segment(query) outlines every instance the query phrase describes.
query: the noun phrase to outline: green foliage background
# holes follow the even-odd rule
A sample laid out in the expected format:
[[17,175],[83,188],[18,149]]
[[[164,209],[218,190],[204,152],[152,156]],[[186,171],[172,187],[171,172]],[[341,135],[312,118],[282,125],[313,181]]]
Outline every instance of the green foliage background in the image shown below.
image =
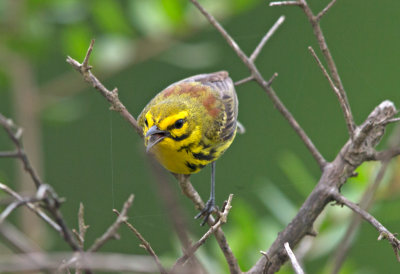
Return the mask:
[[[135,201],[129,215],[131,220],[165,262],[172,262],[180,253],[180,247],[172,230],[145,157],[142,141],[118,114],[110,112],[105,100],[85,84],[80,76],[65,61],[67,54],[80,61],[84,57],[91,38],[97,39],[92,59],[93,71],[108,88],[118,87],[121,99],[135,117],[154,95],[172,82],[198,73],[227,70],[235,81],[248,76],[248,71],[220,36],[187,0],[141,0],[123,1],[95,0],[89,1],[65,0],[19,1],[0,1],[0,112],[13,119],[17,116],[14,92],[15,81],[24,81],[24,75],[15,75],[13,68],[19,59],[28,64],[37,89],[37,112],[42,137],[40,147],[43,152],[44,170],[42,177],[62,196],[68,198],[62,210],[70,227],[77,227],[78,202],[83,202],[86,208],[86,221],[90,226],[86,243],[91,244],[115,219],[111,209],[120,208],[130,193],[135,193]],[[233,145],[218,162],[216,193],[219,205],[231,193],[235,194],[231,216],[224,229],[243,270],[248,269],[260,256],[258,251],[266,249],[295,214],[321,175],[310,154],[261,89],[254,82],[237,87],[240,104],[239,118],[247,130],[246,134],[237,137]],[[337,99],[307,49],[309,45],[318,48],[310,26],[303,12],[297,7],[269,7],[266,1],[252,0],[216,1],[200,1],[224,26],[246,53],[250,54],[266,32],[283,13],[287,20],[269,42],[257,60],[257,66],[267,80],[275,71],[280,74],[273,84],[277,93],[327,159],[332,160],[347,139],[346,128]],[[375,106],[387,98],[400,105],[399,81],[400,39],[400,1],[375,1],[339,1],[322,20],[322,27],[346,88],[356,122],[361,123]],[[377,233],[370,225],[363,223],[341,273],[398,273],[400,268],[388,243],[376,241]],[[327,207],[317,226],[320,235],[311,242],[304,260],[308,273],[329,273],[328,263],[347,226],[351,216],[346,208]],[[393,163],[386,180],[377,195],[377,201],[370,211],[393,232],[400,231],[399,169]],[[358,201],[363,191],[372,180],[379,165],[371,163],[360,168],[359,177],[351,180],[343,188],[344,193],[354,201]],[[211,238],[198,254],[213,274],[227,271],[221,253]],[[122,227],[121,234],[122,240],[110,242],[103,250],[136,254],[144,253],[131,233]],[[191,202],[181,195],[177,182],[169,178],[183,207],[194,241],[206,231],[190,218],[196,214]],[[15,162],[9,159],[0,159],[0,181],[15,188]],[[209,168],[192,177],[192,182],[204,199],[209,195]],[[50,250],[64,250],[69,249],[56,233],[47,228],[49,237],[41,245]],[[0,133],[0,151],[13,148],[4,133]],[[329,1],[308,1],[315,12],[323,8]],[[291,267],[284,267],[281,273],[291,272]],[[24,127],[23,121],[15,121]]]

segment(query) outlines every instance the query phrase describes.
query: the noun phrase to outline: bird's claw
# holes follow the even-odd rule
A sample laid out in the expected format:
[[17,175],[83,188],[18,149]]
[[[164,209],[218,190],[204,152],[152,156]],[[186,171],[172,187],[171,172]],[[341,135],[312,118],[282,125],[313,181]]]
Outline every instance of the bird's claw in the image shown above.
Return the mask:
[[209,217],[212,213],[217,211],[217,209],[215,205],[215,201],[212,199],[211,199],[207,201],[204,207],[195,217],[195,219],[199,219],[200,217],[204,216],[204,218],[201,224],[201,226],[205,226],[204,225],[208,220]]

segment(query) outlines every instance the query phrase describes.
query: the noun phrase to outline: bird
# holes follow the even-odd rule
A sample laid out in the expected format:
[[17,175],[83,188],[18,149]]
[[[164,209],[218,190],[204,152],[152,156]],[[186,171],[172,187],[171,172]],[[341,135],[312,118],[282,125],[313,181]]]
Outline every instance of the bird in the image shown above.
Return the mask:
[[215,203],[215,162],[231,145],[238,130],[242,132],[243,128],[237,119],[238,115],[238,100],[234,84],[227,71],[220,71],[212,73],[195,75],[172,84],[157,94],[145,107],[138,117],[138,124],[142,127],[146,151],[152,154],[161,165],[170,172],[177,174],[193,174],[198,172],[207,165],[211,163],[211,186],[210,197],[201,211],[194,218],[204,217],[202,225],[206,223],[210,215],[217,210]]

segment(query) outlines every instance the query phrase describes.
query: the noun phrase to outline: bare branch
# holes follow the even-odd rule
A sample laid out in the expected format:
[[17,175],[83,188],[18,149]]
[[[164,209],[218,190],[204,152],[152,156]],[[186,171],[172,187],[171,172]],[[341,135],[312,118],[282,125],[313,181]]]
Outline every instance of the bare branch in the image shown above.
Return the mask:
[[273,7],[272,6],[299,6],[302,4],[298,1],[277,1],[275,2],[271,2],[270,1],[269,6]]
[[[362,220],[361,216],[354,212],[352,220],[347,229],[334,255],[331,263],[332,265],[332,274],[339,273],[341,267],[343,263],[347,256],[354,234],[357,230]],[[380,185],[382,181],[391,160],[391,158],[382,158],[382,164],[372,184],[365,190],[359,203],[361,209],[368,210],[372,204],[374,200],[374,196]],[[400,145],[400,126],[397,126],[395,130],[390,137],[388,141],[388,150],[393,149]]]
[[239,86],[240,85],[251,81],[255,79],[254,78],[253,76],[250,76],[245,78],[235,82],[234,84],[235,86]]
[[83,250],[85,240],[85,236],[86,232],[89,227],[90,226],[85,224],[84,215],[84,207],[83,203],[80,203],[80,205],[78,215],[78,224],[79,230],[77,231],[74,229],[72,230],[78,240],[79,244]]
[[[356,126],[354,120],[345,90],[343,84],[339,75],[338,70],[331,54],[320,26],[318,17],[314,16],[313,12],[305,0],[299,0],[300,6],[306,15],[312,27],[320,48],[328,65],[328,68],[333,79],[334,84],[339,90],[349,111],[349,115],[351,123],[351,131],[350,138],[353,139]],[[321,16],[325,14],[334,3],[330,2],[326,8],[322,11]]]
[[[355,234],[362,220],[359,214],[354,213],[352,220],[345,233],[344,236],[339,245],[332,260],[333,264],[332,274],[339,273],[342,265],[348,254],[348,252]],[[373,197],[380,184],[388,166],[388,162],[385,162],[381,167],[373,183],[364,193],[359,204],[360,208],[367,210],[371,205],[373,201]]]
[[[135,227],[126,220],[123,221],[127,226],[135,235],[140,241],[142,243],[141,246],[142,247],[151,255],[155,262],[157,266],[160,273],[165,274],[163,273],[168,273],[162,265],[161,262],[156,254],[152,248],[150,244],[141,234]],[[114,209],[113,211],[119,216],[120,216],[120,213],[116,210]]]
[[319,13],[318,14],[315,19],[317,20],[315,21],[320,21],[321,19],[330,9],[336,2],[338,0],[333,0]]
[[380,151],[373,154],[368,160],[382,161],[384,162],[389,160],[399,155],[400,155],[400,147],[393,147],[395,148],[390,148],[383,151]]
[[[220,247],[220,248],[224,255],[229,267],[231,273],[241,273],[237,260],[232,251],[221,228],[217,228],[217,229],[214,233],[216,239]],[[198,193],[194,188],[190,182],[189,176],[181,174],[175,174],[175,175],[179,182],[182,193],[186,196],[194,203],[196,208],[200,210],[204,207],[204,203]],[[215,223],[214,217],[210,215],[207,222],[210,227],[214,225]]]
[[327,79],[330,85],[338,99],[340,105],[342,109],[345,119],[346,124],[348,129],[349,136],[353,135],[353,124],[354,122],[352,121],[351,112],[346,103],[346,102],[338,88],[336,87],[327,71],[318,57],[314,50],[310,45],[308,48],[310,52],[316,61],[318,65]]
[[32,166],[23,148],[23,145],[21,141],[21,138],[23,130],[19,127],[16,126],[11,119],[7,119],[6,117],[1,114],[0,115],[0,124],[5,130],[17,149],[17,153],[20,160],[21,160],[25,170],[30,176],[35,184],[36,188],[37,188],[43,183],[40,179],[38,175]]
[[400,121],[400,118],[391,118],[393,119],[388,119],[388,120],[381,122],[384,124],[395,123]]
[[370,214],[346,198],[338,192],[333,193],[333,197],[338,203],[346,206],[359,215],[365,220],[375,227],[379,234],[378,240],[387,239],[392,246],[397,259],[400,263],[400,258],[399,254],[400,248],[400,241],[396,238],[394,234],[392,233],[378,221]]
[[[44,271],[49,270],[52,274],[61,268],[59,268],[65,261],[71,261],[70,265],[67,266],[70,268],[77,268],[77,264],[80,268],[87,269],[91,269],[99,271],[118,272],[143,273],[157,273],[157,268],[152,260],[149,256],[130,255],[114,253],[79,253],[53,252],[50,254],[40,253],[36,253],[9,255],[0,256],[0,273]],[[74,260],[70,260],[70,258],[74,258]]]
[[20,157],[20,155],[18,151],[2,151],[4,152],[0,152],[0,158],[16,158]]
[[385,127],[378,123],[383,120],[390,119],[397,113],[396,109],[393,103],[389,101],[384,101],[373,110],[365,121],[360,127],[355,137],[354,141],[349,140],[342,148],[334,160],[326,166],[322,173],[318,183],[303,204],[294,218],[278,236],[268,250],[267,256],[262,256],[252,268],[246,273],[260,273],[260,271],[265,271],[265,273],[276,273],[287,259],[286,253],[283,246],[286,241],[293,247],[297,245],[304,236],[308,235],[313,229],[313,224],[328,203],[334,199],[333,194],[338,191],[348,178],[354,174],[354,170],[366,160],[384,135]]
[[299,264],[293,252],[290,247],[288,242],[287,241],[284,245],[286,251],[289,257],[292,264],[294,271],[295,269],[296,274],[304,274],[304,272],[300,265]]
[[267,84],[268,88],[269,87],[271,86],[273,81],[274,81],[277,76],[278,78],[278,74],[279,73],[275,72],[268,81]]
[[[33,204],[29,202],[25,203],[24,203],[28,209],[29,209],[51,226],[54,229],[59,232],[61,232],[62,231],[60,226],[56,223],[45,213],[39,208]],[[0,189],[16,199],[17,201],[21,202],[25,201],[23,200],[25,199],[16,192],[7,186],[7,185],[0,183]]]
[[30,197],[26,198],[21,199],[23,200],[18,200],[11,203],[6,207],[0,215],[0,226],[4,220],[16,209],[19,207],[28,203],[32,203],[40,201],[40,200]]
[[90,45],[86,56],[83,63],[81,64],[72,58],[68,56],[66,60],[71,65],[84,76],[85,81],[89,83],[103,95],[111,105],[111,109],[119,112],[121,116],[127,120],[140,136],[142,136],[142,129],[138,124],[135,118],[130,114],[126,108],[119,99],[117,89],[109,90],[92,74],[91,70],[91,66],[88,65],[89,60],[94,44],[94,40],[92,40]]
[[0,226],[0,234],[4,239],[5,241],[11,248],[19,253],[23,253],[42,252],[41,248],[24,234],[16,227],[10,223],[9,223],[5,221]]
[[86,54],[84,59],[82,63],[82,69],[86,70],[90,70],[92,68],[89,64],[89,60],[92,52],[95,41],[96,40],[92,39]]
[[251,55],[249,59],[250,61],[254,62],[263,48],[267,42],[277,30],[283,23],[285,19],[285,16],[281,15],[279,18],[266,34],[262,39]]
[[257,82],[264,90],[272,101],[274,105],[286,119],[295,131],[300,137],[308,149],[319,165],[322,170],[326,164],[326,161],[323,157],[319,152],[311,140],[297,122],[293,116],[290,112],[284,105],[274,91],[268,84],[261,75],[254,63],[250,60],[233,39],[226,31],[211,14],[210,14],[199,4],[197,0],[191,0],[191,1],[207,19],[220,33],[250,71],[252,75]]
[[178,267],[182,265],[196,252],[199,247],[205,243],[205,242],[219,227],[227,222],[227,217],[231,208],[232,208],[231,203],[233,198],[233,194],[230,194],[218,221],[218,222],[211,226],[209,230],[200,238],[200,240],[193,245],[187,250],[186,250],[184,255],[177,260],[172,268],[171,272],[174,273],[174,270]]
[[116,220],[107,230],[102,236],[95,240],[94,244],[88,249],[88,252],[94,252],[100,249],[106,242],[115,237],[119,228],[121,224],[127,220],[127,216],[128,210],[131,207],[134,197],[132,193],[124,204],[121,213]]

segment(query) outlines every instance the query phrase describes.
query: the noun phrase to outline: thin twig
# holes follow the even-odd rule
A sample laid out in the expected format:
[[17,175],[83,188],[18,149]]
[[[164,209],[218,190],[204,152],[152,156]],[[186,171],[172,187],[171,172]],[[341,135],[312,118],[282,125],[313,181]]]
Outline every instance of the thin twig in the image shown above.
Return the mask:
[[117,231],[121,225],[121,224],[127,220],[127,216],[128,210],[131,207],[134,197],[132,193],[124,204],[121,213],[116,220],[107,230],[102,236],[95,240],[94,244],[88,249],[88,252],[94,252],[98,250],[107,242],[111,239],[116,237]]
[[[358,228],[362,220],[361,216],[354,212],[354,216],[344,235],[343,239],[340,242],[333,258],[333,268],[331,274],[339,273],[343,263],[346,258],[348,254],[349,249],[351,246],[354,235]],[[373,183],[364,193],[359,204],[361,209],[368,210],[371,205],[373,201],[373,197],[380,184],[388,166],[388,162],[385,162],[381,167]]]
[[[232,251],[221,228],[218,228],[214,233],[219,246],[223,253],[228,264],[231,273],[242,273],[239,267],[237,260]],[[204,203],[199,194],[194,188],[189,180],[189,176],[182,174],[175,174],[175,175],[179,182],[179,184],[183,194],[189,198],[194,203],[196,208],[199,210],[204,207]],[[211,226],[215,224],[214,218],[210,215],[207,221],[208,225]]]
[[24,205],[28,203],[34,203],[40,201],[42,201],[35,198],[29,197],[27,198],[23,198],[22,200],[18,200],[11,203],[6,207],[0,215],[0,226],[4,220],[16,209],[19,207]]
[[82,63],[82,69],[86,70],[90,70],[92,68],[89,64],[89,60],[92,52],[95,41],[96,40],[92,39],[86,54]]
[[274,2],[270,2],[269,5],[269,6],[273,7],[271,6],[289,6],[293,5],[295,6],[299,6],[302,4],[298,1],[278,1]]
[[[351,123],[350,125],[351,129],[350,134],[350,138],[353,139],[356,127],[354,120],[348,100],[347,95],[340,77],[337,68],[327,44],[321,28],[320,26],[318,17],[314,15],[311,9],[305,0],[299,0],[300,6],[304,12],[308,19],[312,27],[320,48],[323,54],[328,66],[328,68],[333,79],[335,85],[339,90],[349,111],[349,115]],[[330,2],[322,12],[326,13],[329,9],[334,3]]]
[[394,147],[385,150],[374,153],[368,160],[381,161],[383,161],[384,162],[393,158],[400,155],[400,147]]
[[20,153],[17,151],[3,151],[1,152],[0,153],[0,158],[15,158],[20,157]]
[[307,47],[312,55],[328,81],[331,87],[338,99],[338,100],[343,112],[349,135],[353,134],[353,123],[350,109],[348,108],[348,104],[346,104],[345,100],[342,95],[338,88],[335,85],[327,71],[318,57],[314,50],[311,46]]
[[285,20],[285,16],[281,15],[279,18],[262,39],[253,52],[250,57],[250,61],[254,62],[267,42],[277,30],[283,23]]
[[370,223],[374,227],[375,227],[379,234],[378,240],[387,239],[392,246],[397,259],[400,263],[400,257],[399,253],[400,247],[400,242],[393,233],[392,233],[385,227],[373,216],[361,208],[356,204],[352,202],[346,198],[338,192],[332,194],[333,198],[337,201],[338,204],[342,204],[346,206],[356,213],[360,215],[363,219]]
[[245,54],[234,40],[213,16],[209,13],[199,4],[197,0],[191,0],[191,1],[207,19],[220,33],[226,41],[232,48],[242,61],[247,67],[257,82],[264,90],[272,101],[274,105],[278,110],[287,120],[292,127],[302,140],[308,149],[319,165],[322,170],[326,166],[326,161],[320,153],[307,135],[303,129],[297,122],[293,116],[290,112],[284,105],[274,91],[268,84],[261,75],[254,63]]
[[[59,199],[57,194],[50,185],[42,184],[38,189],[36,196],[39,199],[43,199],[46,209],[50,212],[54,219],[56,223],[60,226],[61,230],[61,234],[64,239],[70,246],[74,251],[82,252],[82,249],[76,241],[71,231],[68,227],[59,208],[61,203],[60,199]],[[87,273],[92,271],[86,270]]]
[[[332,262],[332,274],[339,273],[340,270],[347,256],[349,250],[351,246],[354,235],[358,228],[362,220],[361,216],[354,212],[352,220],[347,229],[333,257]],[[385,157],[381,159],[382,163],[377,174],[374,179],[372,184],[365,190],[359,203],[360,208],[367,210],[370,208],[374,200],[374,196],[379,187],[383,181],[383,178],[389,166],[389,164],[392,159],[391,157]],[[397,126],[388,141],[388,147],[387,151],[394,149],[400,145],[400,126]]]
[[219,227],[227,222],[227,217],[231,208],[232,208],[231,203],[233,198],[233,194],[230,194],[227,201],[223,211],[220,216],[219,221],[212,226],[211,226],[207,232],[193,245],[187,250],[186,250],[184,255],[177,260],[172,268],[172,272],[174,273],[174,269],[182,265],[196,252],[199,247],[205,243],[205,242]]
[[[127,225],[127,226],[135,235],[140,241],[142,243],[141,246],[142,247],[151,255],[157,265],[158,269],[159,269],[160,273],[165,274],[163,273],[168,273],[162,265],[157,255],[152,248],[150,244],[141,234],[134,226],[125,219],[123,222]],[[121,215],[118,211],[114,209],[113,212],[117,214],[117,216],[120,216]]]
[[287,241],[285,244],[284,242],[284,246],[288,256],[289,256],[291,262],[294,270],[295,270],[296,274],[304,274],[304,272],[303,270],[299,264],[293,252],[290,247],[289,243]]
[[393,119],[389,119],[387,120],[382,122],[382,124],[386,124],[399,122],[400,120],[400,118],[391,118]]
[[[45,213],[38,207],[33,204],[29,202],[25,203],[26,207],[32,211],[38,216],[51,226],[54,229],[59,232],[61,232],[62,231],[60,226],[55,222]],[[0,183],[0,189],[16,199],[21,202],[25,199],[16,192],[7,186],[7,185]]]
[[279,73],[275,72],[268,81],[267,84],[268,88],[269,87],[271,86],[273,81],[274,81],[277,76],[278,78],[278,74]]
[[236,86],[239,86],[240,85],[251,81],[255,79],[254,78],[253,76],[249,76],[245,78],[237,81],[233,84]]
[[116,88],[111,91],[109,90],[92,74],[91,69],[92,67],[88,65],[90,55],[93,49],[94,44],[94,40],[92,40],[89,47],[86,55],[82,64],[72,58],[68,56],[66,60],[74,68],[83,75],[85,81],[89,83],[103,95],[111,105],[111,110],[119,112],[122,117],[126,119],[140,136],[143,134],[142,129],[138,124],[136,120],[129,112],[119,99],[118,92]]
[[[157,268],[150,256],[135,255],[131,255],[116,253],[89,253],[53,252],[50,253],[31,253],[27,254],[3,255],[0,256],[0,272],[3,273],[40,272],[47,270],[51,271],[51,273],[59,273],[60,266],[67,260],[72,263],[65,267],[76,269],[76,265],[84,269],[92,269],[100,272],[125,273],[157,273]],[[70,258],[75,258],[72,262]]]
[[82,249],[84,248],[85,236],[86,232],[89,227],[89,226],[85,224],[84,215],[84,207],[83,203],[80,203],[80,205],[78,213],[78,226],[79,228],[77,232],[74,228],[73,231],[73,232],[78,240],[79,243]]
[[23,148],[23,145],[21,141],[21,138],[23,130],[19,127],[16,126],[11,119],[7,119],[6,117],[1,114],[0,115],[0,124],[5,130],[12,141],[16,147],[19,158],[22,162],[25,170],[30,176],[35,184],[36,188],[40,188],[38,187],[43,183],[34,169],[31,164]]
[[317,20],[315,21],[320,21],[321,19],[330,9],[336,2],[338,0],[333,0],[320,12],[319,12],[315,19]]

